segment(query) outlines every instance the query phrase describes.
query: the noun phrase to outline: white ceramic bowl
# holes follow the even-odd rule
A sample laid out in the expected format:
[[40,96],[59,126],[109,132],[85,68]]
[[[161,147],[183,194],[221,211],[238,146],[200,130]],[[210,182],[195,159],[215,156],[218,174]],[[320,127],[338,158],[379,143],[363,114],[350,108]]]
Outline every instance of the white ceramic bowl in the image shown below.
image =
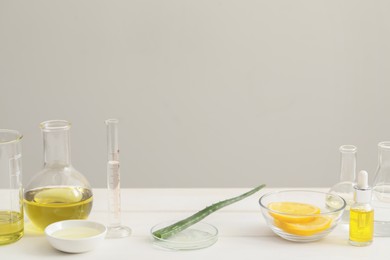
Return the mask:
[[89,251],[95,248],[102,242],[106,235],[107,229],[104,225],[97,222],[90,221],[86,220],[66,220],[53,223],[45,228],[45,233],[48,240],[51,245],[55,248],[61,251],[69,253],[81,253]]

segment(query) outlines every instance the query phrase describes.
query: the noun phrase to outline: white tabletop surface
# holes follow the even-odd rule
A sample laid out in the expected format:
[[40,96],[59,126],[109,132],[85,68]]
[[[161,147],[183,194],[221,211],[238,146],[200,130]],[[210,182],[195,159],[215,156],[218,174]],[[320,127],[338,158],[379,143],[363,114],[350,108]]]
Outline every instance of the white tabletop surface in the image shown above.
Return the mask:
[[[332,233],[322,240],[310,243],[296,243],[283,240],[271,232],[261,214],[258,203],[258,199],[262,194],[279,189],[266,188],[254,195],[244,200],[220,210],[207,217],[205,221],[217,227],[219,231],[218,241],[210,247],[192,251],[168,251],[153,246],[150,230],[153,225],[164,221],[183,218],[215,202],[241,194],[250,189],[234,188],[216,189],[122,189],[122,223],[132,228],[132,233],[130,237],[119,239],[106,239],[99,248],[89,252],[80,254],[68,254],[57,251],[49,245],[44,235],[34,232],[32,225],[27,219],[25,226],[25,235],[20,241],[6,246],[0,246],[0,259],[41,259],[116,259],[156,259],[160,260],[189,259],[306,259],[314,260],[323,259],[390,259],[390,238],[375,237],[372,245],[365,247],[353,247],[348,244],[348,227],[340,224]],[[94,206],[89,219],[107,224],[107,191],[103,189],[94,189]],[[0,189],[0,201],[3,196]]]

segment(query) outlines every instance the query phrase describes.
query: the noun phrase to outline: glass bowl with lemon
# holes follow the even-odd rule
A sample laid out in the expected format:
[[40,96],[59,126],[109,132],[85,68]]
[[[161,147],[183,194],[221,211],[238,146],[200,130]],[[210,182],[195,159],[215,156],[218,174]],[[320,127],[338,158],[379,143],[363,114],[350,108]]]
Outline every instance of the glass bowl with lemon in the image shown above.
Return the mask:
[[345,200],[338,195],[324,192],[299,190],[288,190],[268,193],[262,196],[259,201],[262,213],[268,225],[272,230],[276,234],[284,239],[296,242],[311,242],[321,239],[330,233],[337,225],[340,221],[346,206]]

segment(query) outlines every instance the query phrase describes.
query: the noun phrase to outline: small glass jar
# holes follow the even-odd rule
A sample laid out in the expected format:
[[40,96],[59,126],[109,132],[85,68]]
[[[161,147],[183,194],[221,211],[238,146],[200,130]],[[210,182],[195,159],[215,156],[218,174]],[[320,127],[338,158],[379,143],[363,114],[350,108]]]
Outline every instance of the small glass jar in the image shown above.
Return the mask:
[[41,123],[41,128],[43,137],[44,153],[44,165],[42,170],[36,174],[25,188],[24,197],[25,210],[29,218],[38,228],[43,229],[50,224],[58,221],[70,219],[86,219],[89,215],[92,208],[93,198],[92,190],[86,178],[71,165],[70,146],[70,133],[71,124],[64,120],[52,120]]

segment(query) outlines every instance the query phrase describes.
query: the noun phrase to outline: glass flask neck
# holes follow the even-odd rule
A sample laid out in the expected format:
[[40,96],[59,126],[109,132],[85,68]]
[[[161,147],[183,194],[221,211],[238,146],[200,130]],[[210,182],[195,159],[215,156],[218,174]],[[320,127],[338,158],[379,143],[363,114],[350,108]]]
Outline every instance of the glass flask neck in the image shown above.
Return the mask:
[[41,127],[43,135],[44,151],[44,167],[49,167],[55,165],[67,166],[71,164],[70,149],[70,123],[66,121],[60,120],[54,120],[50,121],[42,122]]
[[356,172],[356,157],[357,149],[355,146],[351,145],[344,145],[340,147],[341,160],[341,164],[340,181],[343,182],[347,181],[352,182],[356,181],[355,180]]
[[378,167],[390,167],[390,142],[382,142],[378,144]]

